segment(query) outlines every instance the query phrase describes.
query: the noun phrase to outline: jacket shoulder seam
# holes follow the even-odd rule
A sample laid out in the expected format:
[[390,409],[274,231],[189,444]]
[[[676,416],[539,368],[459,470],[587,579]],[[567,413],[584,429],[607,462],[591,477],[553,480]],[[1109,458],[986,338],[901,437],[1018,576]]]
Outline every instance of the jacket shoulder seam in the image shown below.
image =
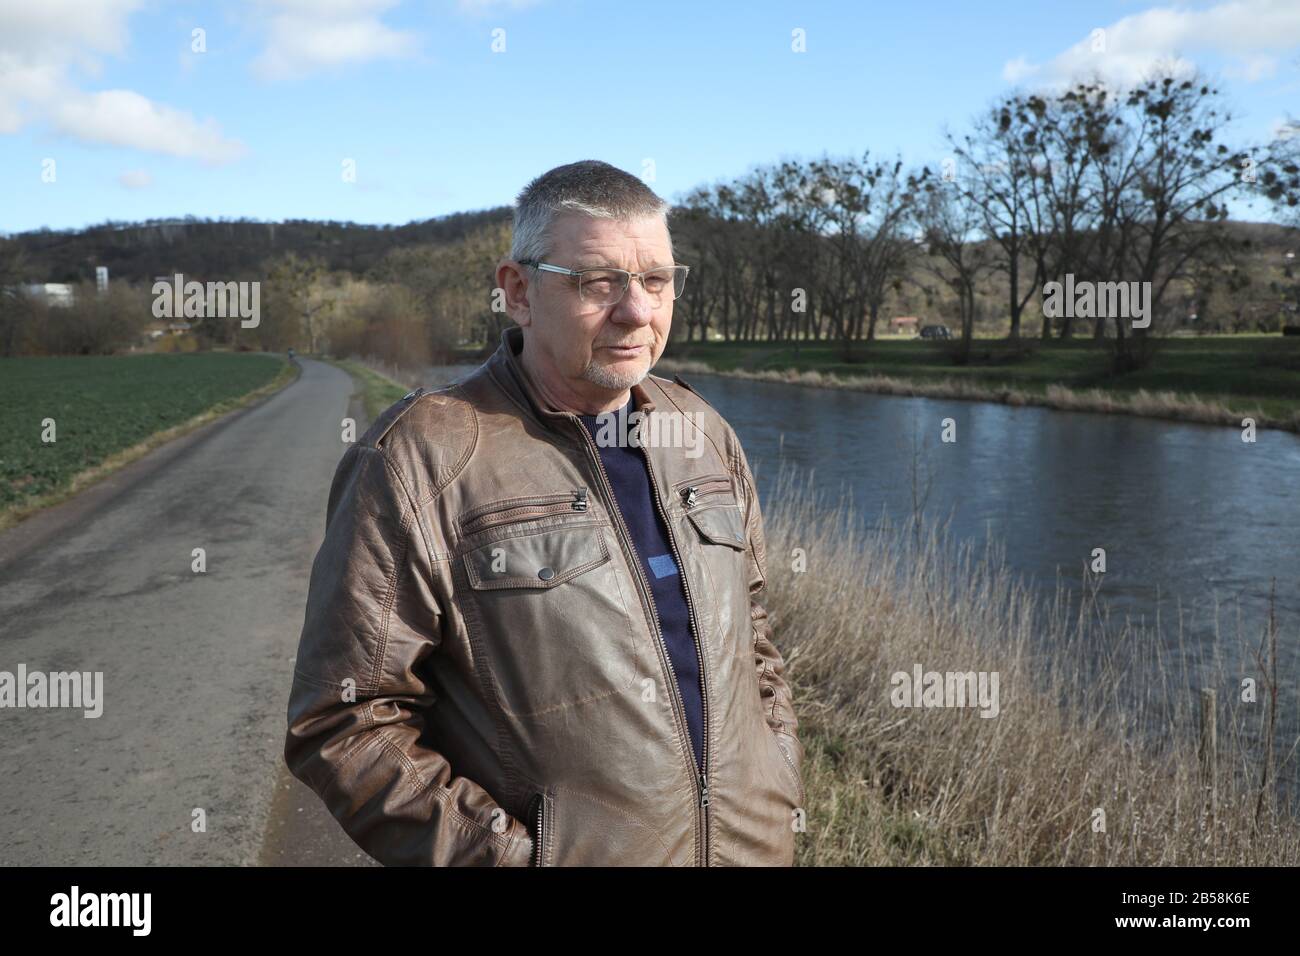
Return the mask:
[[462,455],[443,483],[432,487],[431,492],[420,504],[424,504],[435,499],[460,476],[468,464],[477,446],[480,432],[479,427],[478,410],[463,389],[460,383],[454,383],[447,388],[448,393],[455,392],[458,400],[464,403],[469,413],[469,419],[472,426],[472,434]]
[[435,390],[427,391],[422,388],[417,390],[420,394],[404,409],[400,410],[382,431],[370,439],[367,445],[383,453],[393,470],[400,474],[404,466],[411,467],[420,463],[405,455],[399,456],[393,455],[386,444],[381,444],[399,422],[424,399],[434,395],[452,395],[457,405],[463,406],[471,427],[471,434],[458,458],[446,474],[438,482],[429,481],[428,489],[418,500],[408,492],[408,497],[413,508],[417,509],[435,499],[459,477],[472,457],[479,439],[479,425],[477,409],[464,391],[460,383],[453,383]]

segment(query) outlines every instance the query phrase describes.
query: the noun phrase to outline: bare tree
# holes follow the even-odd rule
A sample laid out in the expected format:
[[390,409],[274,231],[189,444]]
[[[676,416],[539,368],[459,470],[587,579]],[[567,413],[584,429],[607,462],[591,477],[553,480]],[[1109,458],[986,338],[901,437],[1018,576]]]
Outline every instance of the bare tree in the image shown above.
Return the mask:
[[[959,139],[947,134],[957,162],[968,172],[960,181],[968,192],[966,199],[980,210],[982,235],[999,246],[1003,255],[994,267],[1008,278],[1009,339],[1020,338],[1022,311],[1044,280],[1045,256],[1034,254],[1036,236],[1041,227],[1041,205],[1035,201],[1038,172],[1034,164],[1037,142],[1036,118],[1020,97],[1007,97],[977,121],[972,132]],[[1030,282],[1022,283],[1022,268],[1027,258],[1031,264]]]
[[917,209],[916,222],[926,244],[925,268],[949,287],[958,298],[961,326],[960,345],[955,357],[959,364],[968,363],[972,348],[974,319],[976,308],[976,288],[979,281],[995,264],[989,244],[980,241],[983,213],[972,197],[974,192],[969,183],[960,183],[962,175],[959,168],[950,181],[935,179],[927,169],[922,171],[916,185],[925,198]]

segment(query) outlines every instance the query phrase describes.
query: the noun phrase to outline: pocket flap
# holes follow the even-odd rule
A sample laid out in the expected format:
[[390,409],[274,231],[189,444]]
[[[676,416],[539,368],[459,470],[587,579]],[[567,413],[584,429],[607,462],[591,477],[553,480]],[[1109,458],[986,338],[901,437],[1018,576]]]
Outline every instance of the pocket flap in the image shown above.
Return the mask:
[[712,543],[725,545],[742,550],[746,547],[745,531],[742,511],[738,505],[725,505],[713,507],[704,507],[688,511],[687,516],[703,536]]
[[566,582],[610,560],[610,555],[600,526],[552,529],[532,534],[508,538],[486,544],[465,554],[463,560],[471,587],[477,590],[508,588],[550,588]]

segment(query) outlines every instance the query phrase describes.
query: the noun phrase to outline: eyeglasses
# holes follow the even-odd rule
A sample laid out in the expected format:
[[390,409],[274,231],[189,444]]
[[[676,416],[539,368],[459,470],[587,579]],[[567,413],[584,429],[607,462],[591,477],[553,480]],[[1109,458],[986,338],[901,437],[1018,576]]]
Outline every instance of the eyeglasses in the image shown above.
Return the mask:
[[610,306],[619,303],[629,286],[632,278],[639,279],[648,295],[658,304],[662,304],[665,294],[671,290],[671,299],[678,299],[682,294],[689,269],[686,265],[664,266],[636,273],[614,268],[597,268],[581,270],[573,270],[530,259],[519,260],[520,265],[530,266],[539,270],[577,278],[577,286],[580,297],[586,302],[596,306]]

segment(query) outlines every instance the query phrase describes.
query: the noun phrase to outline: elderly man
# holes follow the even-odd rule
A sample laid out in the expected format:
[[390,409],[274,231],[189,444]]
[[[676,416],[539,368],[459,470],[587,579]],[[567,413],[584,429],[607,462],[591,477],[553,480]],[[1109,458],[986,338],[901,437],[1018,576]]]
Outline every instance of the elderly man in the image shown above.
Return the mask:
[[802,749],[785,672],[760,596],[767,572],[762,517],[749,464],[731,426],[688,385],[648,374],[668,342],[674,303],[689,269],[674,262],[665,203],[640,180],[605,163],[586,161],[555,168],[529,184],[517,198],[512,251],[495,276],[513,325],[489,360],[456,385],[414,392],[382,414],[342,458],[331,488],[325,538],[314,564],[289,707],[285,756],[291,771],[316,791],[355,843],[389,865],[790,865],[803,817]]

